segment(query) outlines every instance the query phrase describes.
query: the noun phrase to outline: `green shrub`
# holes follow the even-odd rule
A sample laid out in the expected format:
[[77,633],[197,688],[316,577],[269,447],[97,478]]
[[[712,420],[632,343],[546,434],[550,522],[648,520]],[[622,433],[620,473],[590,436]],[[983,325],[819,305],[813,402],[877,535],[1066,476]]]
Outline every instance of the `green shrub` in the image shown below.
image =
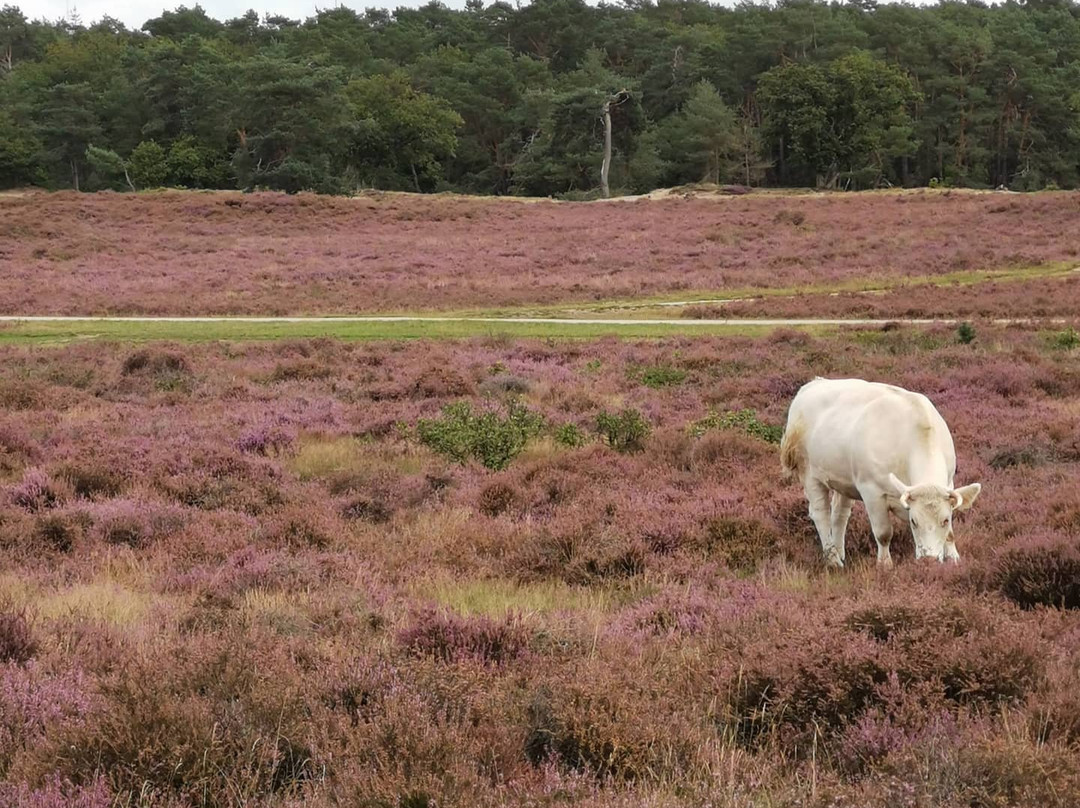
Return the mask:
[[773,444],[778,444],[783,434],[783,427],[766,424],[758,419],[754,410],[750,409],[745,409],[737,411],[731,411],[722,414],[712,410],[705,418],[692,422],[689,427],[690,434],[695,437],[700,437],[708,431],[716,429],[737,429],[743,431],[747,434]]
[[969,322],[964,322],[958,327],[957,332],[958,341],[962,344],[970,344],[976,339],[976,333],[974,328]]
[[1062,350],[1072,350],[1080,346],[1080,333],[1074,328],[1069,328],[1062,331],[1054,333],[1050,339],[1052,347]]
[[441,418],[419,420],[416,429],[419,440],[434,450],[462,464],[473,458],[492,471],[504,469],[522,450],[529,441],[540,433],[544,425],[543,418],[518,402],[510,402],[505,418],[492,411],[476,413],[467,401],[460,401],[445,406]]
[[597,415],[596,424],[597,430],[608,445],[620,452],[635,452],[643,449],[645,440],[651,432],[651,426],[637,409],[627,408],[617,414],[612,414],[605,411]]
[[555,441],[559,444],[573,448],[583,446],[586,441],[586,435],[574,424],[568,423],[560,426],[555,430],[554,435]]
[[655,389],[681,384],[685,379],[687,375],[686,371],[667,365],[656,365],[642,368],[635,374],[645,386]]

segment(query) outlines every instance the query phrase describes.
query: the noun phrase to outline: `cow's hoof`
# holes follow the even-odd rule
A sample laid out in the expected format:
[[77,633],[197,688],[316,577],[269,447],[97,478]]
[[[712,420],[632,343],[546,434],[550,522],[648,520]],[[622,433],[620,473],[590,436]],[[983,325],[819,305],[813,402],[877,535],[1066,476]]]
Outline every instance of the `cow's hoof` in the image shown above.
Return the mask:
[[836,554],[830,554],[825,556],[825,564],[828,569],[842,569],[844,566],[844,561]]
[[890,570],[892,569],[894,565],[893,561],[890,557],[882,559],[878,558],[877,565],[879,569]]

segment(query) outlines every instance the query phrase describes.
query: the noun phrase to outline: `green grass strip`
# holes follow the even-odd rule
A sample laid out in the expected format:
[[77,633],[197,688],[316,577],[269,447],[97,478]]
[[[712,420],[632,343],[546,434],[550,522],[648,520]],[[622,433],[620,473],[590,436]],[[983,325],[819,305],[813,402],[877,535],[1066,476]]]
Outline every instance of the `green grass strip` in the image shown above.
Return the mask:
[[[574,323],[496,323],[446,320],[394,321],[361,321],[324,318],[297,322],[262,322],[217,320],[208,322],[195,322],[168,320],[138,321],[104,320],[56,321],[17,321],[0,325],[0,344],[27,345],[65,344],[86,340],[134,342],[165,340],[188,341],[247,341],[316,338],[322,337],[347,340],[456,339],[478,337],[576,338],[589,339],[605,336],[647,338],[689,334],[698,335],[754,336],[769,333],[775,326],[750,324],[726,325],[695,325],[693,321],[675,324],[586,322]],[[810,326],[819,331],[828,327]]]

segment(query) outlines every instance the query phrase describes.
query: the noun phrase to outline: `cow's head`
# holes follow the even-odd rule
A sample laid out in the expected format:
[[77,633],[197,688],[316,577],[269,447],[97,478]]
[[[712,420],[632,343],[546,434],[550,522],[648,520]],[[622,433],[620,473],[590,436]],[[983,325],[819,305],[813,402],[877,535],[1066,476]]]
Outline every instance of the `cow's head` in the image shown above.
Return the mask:
[[953,540],[952,518],[954,511],[969,509],[981,491],[981,484],[975,483],[952,490],[934,485],[909,486],[890,473],[890,481],[900,495],[900,503],[907,511],[915,546],[916,558],[929,557],[942,561],[959,561]]

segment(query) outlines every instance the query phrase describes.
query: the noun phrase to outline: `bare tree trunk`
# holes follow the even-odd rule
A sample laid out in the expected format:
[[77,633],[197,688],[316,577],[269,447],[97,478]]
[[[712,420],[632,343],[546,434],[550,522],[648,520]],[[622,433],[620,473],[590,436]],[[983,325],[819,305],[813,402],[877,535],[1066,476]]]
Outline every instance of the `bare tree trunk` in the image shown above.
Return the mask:
[[610,198],[609,175],[612,152],[612,132],[611,109],[612,105],[619,105],[629,100],[632,96],[625,88],[607,98],[602,107],[602,113],[605,131],[603,157],[601,172],[601,190],[603,198]]
[[604,132],[604,144],[603,159],[601,171],[601,191],[603,198],[610,198],[609,177],[609,172],[611,159],[612,143],[612,128],[610,108],[611,104],[610,98],[603,104]]
[[124,166],[124,171],[125,179],[128,185],[132,192],[138,192],[132,181],[129,174],[128,170],[126,166]]
[[421,190],[419,184],[415,164],[411,162],[410,166],[414,183],[415,192],[420,193]]
[[76,161],[73,158],[70,162],[72,172],[73,186],[75,191],[80,191],[79,182],[79,176],[78,169]]

